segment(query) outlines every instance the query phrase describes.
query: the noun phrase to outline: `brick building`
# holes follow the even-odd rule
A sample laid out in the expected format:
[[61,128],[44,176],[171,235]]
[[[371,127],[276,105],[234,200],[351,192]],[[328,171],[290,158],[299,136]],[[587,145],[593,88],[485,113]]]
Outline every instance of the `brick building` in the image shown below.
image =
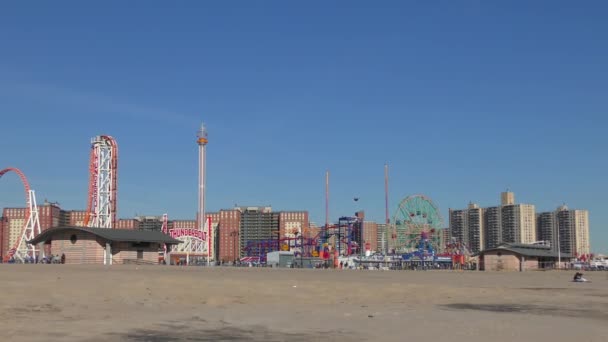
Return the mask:
[[[309,221],[308,212],[304,211],[283,211],[279,213],[279,239],[289,239],[302,238],[304,236],[306,228],[309,226]],[[291,248],[301,244],[295,240],[287,241],[290,248]]]
[[[541,269],[550,269],[556,267],[559,259],[557,252],[549,246],[542,245],[520,244],[512,244],[504,243],[495,248],[484,250],[478,253],[479,257],[479,269],[487,271],[521,271]],[[564,252],[561,256],[561,260],[563,264],[568,263],[573,256]]]
[[31,243],[36,244],[43,243],[49,246],[54,255],[65,255],[65,264],[117,264],[130,263],[159,264],[158,251],[162,244],[176,244],[181,242],[159,232],[155,231],[74,227],[58,227],[46,230],[34,238]]
[[[211,218],[211,222],[210,241],[209,246],[211,253],[210,255],[211,259],[217,261],[217,257],[219,254],[219,239],[218,232],[220,224],[220,212],[211,212],[206,214],[207,218]],[[205,229],[207,229],[207,223],[205,223]]]
[[318,236],[321,231],[321,227],[320,227],[315,224],[316,223],[310,222],[308,226],[305,226],[304,234],[305,238],[314,238]]
[[378,251],[378,223],[369,221],[364,221],[363,228],[363,234],[364,250]]
[[[233,209],[223,210],[206,214],[211,218],[213,233],[211,242],[212,258],[219,261],[228,262],[239,259],[245,255],[245,246],[249,241],[276,240],[278,249],[278,238],[295,237],[303,233],[305,238],[317,236],[319,227],[310,227],[308,212],[300,211],[272,212],[272,207],[238,207]],[[86,210],[62,210],[57,203],[46,202],[39,207],[39,217],[42,231],[55,227],[84,226]],[[0,255],[5,255],[14,245],[21,236],[21,232],[25,223],[25,208],[5,208],[0,217]],[[137,217],[117,220],[114,229],[129,230],[160,231],[162,226],[162,216],[139,216]],[[178,228],[185,229],[197,229],[197,220],[170,220],[168,224],[168,229]],[[46,250],[47,253],[58,254],[54,251]],[[52,247],[48,244],[46,248]]]
[[[5,216],[0,216],[0,256],[5,256],[4,255],[9,252],[6,249],[5,251],[4,242],[8,237],[8,220]],[[5,235],[5,231],[7,235],[6,237]],[[0,257],[0,261],[1,260],[3,259]]]
[[86,210],[71,210],[66,212],[68,223],[71,226],[84,226],[84,222],[86,214]]
[[[2,231],[0,239],[0,251],[2,256],[6,255],[10,249],[14,247],[21,237],[26,221],[26,208],[4,208],[2,214]],[[44,204],[38,206],[39,219],[41,231],[56,227],[66,222],[66,212],[61,209],[58,204],[45,201]],[[49,253],[48,249],[44,252]]]
[[130,230],[136,229],[140,229],[140,221],[136,219],[118,219],[116,222],[116,229],[132,229]]
[[239,259],[241,256],[240,232],[241,218],[241,212],[237,210],[221,210],[219,214],[219,225],[217,233],[218,259],[221,262],[232,262]]
[[173,220],[168,222],[168,228],[171,229],[195,229],[197,225],[197,224],[196,220]]

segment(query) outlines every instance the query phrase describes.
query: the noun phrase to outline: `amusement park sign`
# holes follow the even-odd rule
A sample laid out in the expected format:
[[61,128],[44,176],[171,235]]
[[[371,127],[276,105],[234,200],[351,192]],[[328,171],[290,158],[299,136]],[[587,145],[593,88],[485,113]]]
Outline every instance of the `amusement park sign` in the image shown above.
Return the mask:
[[194,237],[204,241],[208,240],[207,239],[208,232],[199,230],[198,229],[188,228],[174,228],[176,229],[171,229],[169,230],[169,234],[171,237],[176,239],[182,237]]

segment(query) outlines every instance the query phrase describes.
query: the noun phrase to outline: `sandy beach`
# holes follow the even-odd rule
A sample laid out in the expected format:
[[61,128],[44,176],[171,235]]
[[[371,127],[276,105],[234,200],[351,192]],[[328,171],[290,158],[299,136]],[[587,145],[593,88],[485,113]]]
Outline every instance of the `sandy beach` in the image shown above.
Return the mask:
[[352,271],[150,266],[28,265],[0,265],[1,320],[0,328],[6,341],[300,341],[401,341],[418,339],[426,341],[605,341],[608,334],[608,272],[585,273],[592,283],[580,284],[571,282],[572,272],[554,272],[498,273],[443,271]]

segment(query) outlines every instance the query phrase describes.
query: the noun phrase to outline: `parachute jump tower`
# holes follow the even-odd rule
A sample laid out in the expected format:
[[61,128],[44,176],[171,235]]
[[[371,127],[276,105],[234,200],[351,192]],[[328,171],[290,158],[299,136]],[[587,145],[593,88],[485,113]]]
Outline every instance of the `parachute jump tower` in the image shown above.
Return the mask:
[[94,137],[91,141],[91,148],[89,170],[89,186],[87,206],[84,223],[86,227],[113,228],[116,226],[117,202],[117,175],[118,153],[118,147],[115,139],[110,136],[103,135]]
[[170,236],[174,238],[182,241],[182,243],[172,246],[170,253],[174,256],[186,257],[186,263],[190,264],[190,256],[200,260],[201,258],[206,257],[208,265],[210,260],[214,258],[213,251],[213,232],[211,218],[205,214],[205,196],[206,174],[206,146],[208,143],[208,134],[205,125],[201,124],[200,128],[197,133],[198,157],[198,201],[196,227],[192,228],[178,228],[174,227],[168,230]]
[[[24,263],[26,258],[36,258],[37,254],[36,246],[27,243],[37,235],[41,233],[38,209],[34,190],[31,190],[28,180],[25,176],[19,169],[13,167],[0,170],[0,178],[5,174],[9,172],[14,172],[19,176],[24,187],[26,200],[25,213],[25,224],[22,229],[21,233],[5,257],[7,261],[14,257]],[[40,248],[38,258],[44,258],[44,249]]]

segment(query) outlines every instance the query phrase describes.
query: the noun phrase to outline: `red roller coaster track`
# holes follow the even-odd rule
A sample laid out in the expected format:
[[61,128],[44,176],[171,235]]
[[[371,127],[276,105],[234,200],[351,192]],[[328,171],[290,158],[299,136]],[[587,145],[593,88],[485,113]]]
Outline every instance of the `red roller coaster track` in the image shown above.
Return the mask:
[[[21,180],[24,187],[26,204],[25,207],[25,223],[19,235],[20,238],[24,234],[30,213],[29,210],[29,198],[30,186],[28,181],[24,173],[17,168],[10,167],[0,171],[0,178],[5,174],[9,172],[13,172],[17,174]],[[12,255],[17,248],[21,238],[16,240],[15,244],[9,251],[8,258],[12,257]]]

